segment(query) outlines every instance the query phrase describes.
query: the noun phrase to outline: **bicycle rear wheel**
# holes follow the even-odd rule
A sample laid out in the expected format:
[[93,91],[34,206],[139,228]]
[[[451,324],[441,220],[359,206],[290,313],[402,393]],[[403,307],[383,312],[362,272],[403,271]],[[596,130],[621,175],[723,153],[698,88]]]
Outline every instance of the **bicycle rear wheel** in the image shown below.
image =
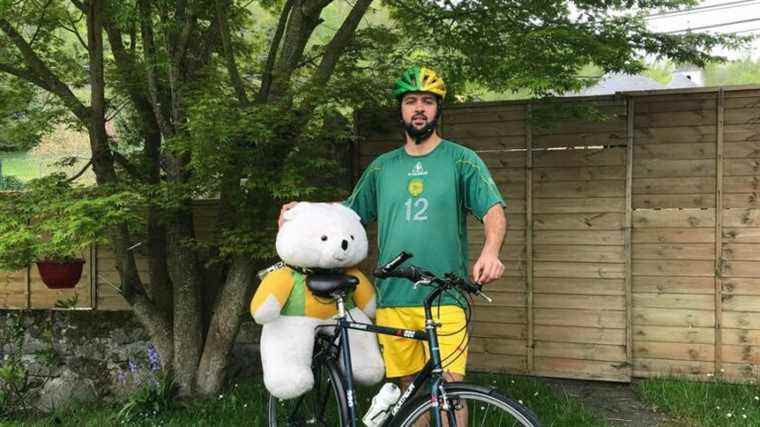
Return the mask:
[[321,426],[326,427],[345,426],[348,419],[348,411],[343,383],[336,366],[334,360],[315,357],[312,363],[315,383],[313,389],[303,395],[293,399],[281,400],[269,394],[268,410],[269,427]]
[[[495,390],[475,385],[456,383],[450,383],[443,386],[451,405],[457,410],[467,409],[468,426],[511,427],[540,427],[541,425],[536,416],[530,409],[515,401],[499,394]],[[419,396],[407,405],[405,405],[394,419],[392,425],[400,427],[414,427],[419,420],[431,419],[433,408],[430,393],[423,396]],[[442,416],[445,420],[450,415],[442,410]]]

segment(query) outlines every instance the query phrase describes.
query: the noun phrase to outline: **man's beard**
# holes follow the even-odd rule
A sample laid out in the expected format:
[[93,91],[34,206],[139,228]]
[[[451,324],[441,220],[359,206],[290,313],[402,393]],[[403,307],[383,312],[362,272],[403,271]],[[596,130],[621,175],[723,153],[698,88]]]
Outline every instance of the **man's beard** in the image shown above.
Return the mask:
[[429,122],[423,127],[418,129],[410,122],[402,121],[403,126],[405,131],[415,142],[418,146],[429,138],[431,137],[437,126],[438,119],[437,115],[433,120]]

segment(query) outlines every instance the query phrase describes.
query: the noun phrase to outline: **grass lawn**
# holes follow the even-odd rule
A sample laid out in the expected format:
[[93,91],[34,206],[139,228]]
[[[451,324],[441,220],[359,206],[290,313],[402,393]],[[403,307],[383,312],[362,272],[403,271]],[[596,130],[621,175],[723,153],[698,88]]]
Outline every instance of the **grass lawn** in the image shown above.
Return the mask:
[[760,387],[756,384],[731,384],[716,382],[695,382],[670,378],[643,380],[638,386],[638,392],[646,402],[672,417],[682,421],[691,426],[709,427],[716,426],[760,426]]
[[[266,404],[266,393],[260,380],[249,380],[212,399],[184,402],[170,412],[147,418],[134,425],[153,426],[199,426],[220,425],[229,426],[266,426],[265,408]],[[481,384],[495,386],[516,400],[520,400],[536,412],[545,426],[568,427],[598,427],[609,426],[568,396],[554,394],[547,385],[538,379],[490,374],[472,374],[467,379]],[[10,422],[0,423],[3,426],[92,426],[117,425],[115,417],[120,407],[113,406],[81,406],[42,417],[31,418]],[[359,405],[362,414],[369,406],[369,402],[373,394],[373,390],[360,390]]]

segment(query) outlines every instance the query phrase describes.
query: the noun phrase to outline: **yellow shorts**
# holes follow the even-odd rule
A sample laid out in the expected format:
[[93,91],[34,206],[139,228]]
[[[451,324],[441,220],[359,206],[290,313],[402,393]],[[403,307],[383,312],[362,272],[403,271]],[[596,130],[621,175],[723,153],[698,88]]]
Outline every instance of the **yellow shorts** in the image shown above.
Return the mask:
[[[440,310],[436,307],[432,309],[434,320],[441,325],[437,330],[442,364],[444,371],[465,375],[465,371],[467,360],[468,339],[466,325],[466,319],[464,311],[459,306],[441,306]],[[382,351],[385,364],[386,376],[390,378],[412,375],[420,371],[424,366],[429,357],[427,342],[389,335],[377,334]],[[407,329],[424,330],[424,307],[390,307],[376,309],[376,324],[382,326]]]

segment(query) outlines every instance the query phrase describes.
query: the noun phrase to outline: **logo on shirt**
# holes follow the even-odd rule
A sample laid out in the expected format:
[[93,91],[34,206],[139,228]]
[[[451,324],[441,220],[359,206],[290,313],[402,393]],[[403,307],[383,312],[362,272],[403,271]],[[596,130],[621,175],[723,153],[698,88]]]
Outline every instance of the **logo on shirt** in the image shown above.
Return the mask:
[[408,183],[408,190],[409,194],[413,197],[417,197],[424,192],[424,181],[419,178],[412,178]]
[[429,173],[423,168],[422,163],[418,161],[416,164],[408,174],[408,176],[419,176],[426,175]]

